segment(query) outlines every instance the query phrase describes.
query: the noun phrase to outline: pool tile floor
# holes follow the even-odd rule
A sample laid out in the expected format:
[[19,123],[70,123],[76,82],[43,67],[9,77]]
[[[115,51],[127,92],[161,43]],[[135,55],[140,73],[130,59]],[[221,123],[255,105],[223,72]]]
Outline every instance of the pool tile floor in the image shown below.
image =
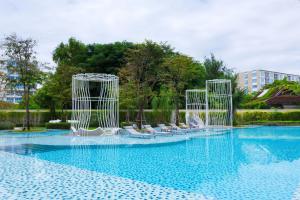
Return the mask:
[[201,194],[172,189],[129,179],[114,176],[110,176],[105,174],[92,171],[79,169],[75,167],[53,163],[51,162],[23,156],[5,152],[0,152],[0,199],[193,199],[197,200],[212,199]]

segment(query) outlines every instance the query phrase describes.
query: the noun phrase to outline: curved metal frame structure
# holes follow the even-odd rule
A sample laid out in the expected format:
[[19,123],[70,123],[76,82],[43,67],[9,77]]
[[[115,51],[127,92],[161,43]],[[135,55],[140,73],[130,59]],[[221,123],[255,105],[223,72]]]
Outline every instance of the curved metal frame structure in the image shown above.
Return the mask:
[[81,74],[73,75],[72,80],[72,114],[71,127],[73,131],[82,134],[86,133],[87,135],[93,131],[88,130],[90,125],[91,119],[95,117],[92,113],[96,113],[96,120],[99,128],[95,129],[96,133],[100,134],[99,130],[111,129],[119,127],[119,79],[116,75],[104,74],[87,73],[85,74]]
[[186,123],[189,124],[191,116],[191,112],[193,114],[194,120],[198,118],[205,123],[205,127],[218,128],[228,128],[232,127],[233,114],[232,101],[232,95],[231,80],[221,79],[217,79],[213,80],[206,80],[206,89],[201,90],[197,89],[190,90],[186,90]]
[[206,104],[207,102],[206,111],[206,126],[209,127],[219,127],[221,128],[232,127],[233,120],[232,95],[231,80],[221,79],[216,79],[214,80],[207,80],[206,83]]

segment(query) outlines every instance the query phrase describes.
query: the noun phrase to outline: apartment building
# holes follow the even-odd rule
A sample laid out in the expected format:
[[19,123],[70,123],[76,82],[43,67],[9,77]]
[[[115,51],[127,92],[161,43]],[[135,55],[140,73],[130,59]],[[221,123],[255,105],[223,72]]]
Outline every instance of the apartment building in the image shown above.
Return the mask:
[[[12,103],[16,103],[16,104],[21,102],[25,92],[24,93],[24,88],[22,84],[18,83],[18,81],[15,81],[20,78],[19,74],[6,68],[4,65],[4,61],[0,62],[0,101],[3,101]],[[30,88],[30,94],[33,94],[36,90],[36,88],[32,88],[31,90]],[[15,64],[11,63],[9,64],[13,65]]]
[[271,84],[272,83],[276,80],[282,80],[285,78],[290,81],[295,81],[300,83],[300,75],[289,74],[278,72],[263,70],[253,70],[246,72],[238,73],[238,87],[244,89],[248,92],[254,92],[258,91],[264,86],[267,84]]
[[[19,84],[15,85],[11,85],[7,83],[7,79],[11,80],[15,80],[19,78],[19,76],[18,74],[9,72],[5,69],[1,69],[0,71],[1,75],[0,79],[0,101],[3,101],[13,103],[20,103],[22,100],[22,96],[24,95],[24,91],[23,86]],[[1,80],[4,79],[6,80]]]

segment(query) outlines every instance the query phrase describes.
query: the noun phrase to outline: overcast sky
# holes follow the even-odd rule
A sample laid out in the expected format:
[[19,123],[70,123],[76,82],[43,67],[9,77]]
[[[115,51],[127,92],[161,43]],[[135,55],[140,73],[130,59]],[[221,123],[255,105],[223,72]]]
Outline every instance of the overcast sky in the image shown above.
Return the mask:
[[200,61],[211,53],[215,54],[217,58],[222,59],[227,65],[239,72],[254,69],[263,69],[300,74],[300,0],[150,0],[146,1],[140,0],[121,0],[117,1],[111,0],[0,0],[0,33],[2,37],[14,32],[23,37],[32,37],[39,41],[38,51],[40,61],[52,62],[52,51],[61,41],[66,42],[68,38],[72,36],[86,43],[106,43],[125,40],[135,42],[141,42],[145,39],[150,39],[156,41],[166,41],[178,51],[191,56]]

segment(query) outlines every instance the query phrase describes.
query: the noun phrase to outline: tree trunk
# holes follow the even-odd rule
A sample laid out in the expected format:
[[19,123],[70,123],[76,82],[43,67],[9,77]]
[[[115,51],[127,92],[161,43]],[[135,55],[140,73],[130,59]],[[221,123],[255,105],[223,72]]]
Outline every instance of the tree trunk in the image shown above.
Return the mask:
[[50,110],[51,116],[56,116],[56,111],[55,106],[50,106]]
[[138,127],[140,130],[142,127],[143,113],[144,106],[142,102],[141,104],[140,102],[139,109],[137,116],[137,121],[136,119]]
[[176,108],[175,112],[176,120],[176,124],[178,127],[180,118],[179,111],[179,107],[177,102],[175,106],[176,107],[175,110]]
[[29,94],[30,88],[28,87],[23,87],[25,88],[24,93],[25,91],[25,98],[26,114],[26,129],[29,130],[30,130],[30,118],[29,103]]
[[130,112],[127,108],[126,115],[126,122],[129,123],[130,121]]

